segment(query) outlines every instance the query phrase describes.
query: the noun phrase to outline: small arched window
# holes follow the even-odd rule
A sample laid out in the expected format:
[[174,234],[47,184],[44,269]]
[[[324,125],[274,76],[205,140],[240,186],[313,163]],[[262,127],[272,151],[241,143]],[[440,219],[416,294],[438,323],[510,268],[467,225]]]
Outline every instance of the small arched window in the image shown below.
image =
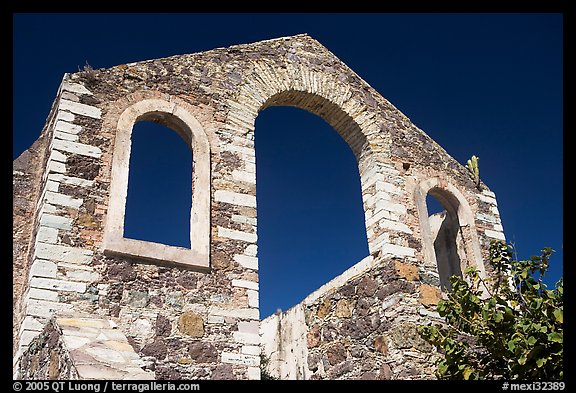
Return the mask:
[[442,290],[450,290],[449,278],[453,275],[461,276],[466,267],[473,265],[477,267],[482,277],[484,274],[484,267],[481,259],[481,255],[472,212],[463,195],[452,185],[437,178],[432,178],[421,182],[416,189],[415,196],[415,201],[418,212],[421,227],[424,256],[425,260],[437,266],[440,283]]
[[[210,149],[208,139],[201,125],[182,104],[160,99],[144,99],[131,105],[120,114],[116,124],[116,138],[113,154],[110,195],[104,240],[104,249],[107,253],[134,257],[158,263],[169,263],[203,270],[209,268],[210,224]],[[142,240],[132,239],[124,236],[124,230],[130,166],[131,142],[134,125],[141,121],[150,121],[159,123],[177,132],[189,146],[192,153],[192,199],[190,215],[190,248],[179,247]]]

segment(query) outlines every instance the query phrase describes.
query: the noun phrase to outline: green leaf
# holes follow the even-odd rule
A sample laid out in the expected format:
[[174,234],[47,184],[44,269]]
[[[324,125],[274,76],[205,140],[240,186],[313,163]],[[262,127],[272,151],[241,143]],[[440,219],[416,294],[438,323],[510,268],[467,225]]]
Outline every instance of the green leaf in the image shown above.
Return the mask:
[[516,344],[517,340],[513,339],[509,341],[508,342],[508,349],[513,352],[514,352],[516,348]]
[[562,323],[563,323],[563,310],[557,309],[555,310],[554,310],[553,314],[557,322]]
[[526,363],[527,359],[527,358],[525,354],[523,354],[518,360],[518,364],[523,365]]
[[474,370],[470,368],[466,368],[463,373],[464,380],[469,380],[470,375],[474,372]]
[[534,336],[530,336],[527,341],[528,345],[533,346],[537,341],[537,340]]
[[563,335],[557,332],[552,332],[548,334],[548,340],[554,342],[562,343],[563,341]]
[[538,368],[541,368],[547,361],[547,359],[545,358],[540,358],[536,360],[536,364]]

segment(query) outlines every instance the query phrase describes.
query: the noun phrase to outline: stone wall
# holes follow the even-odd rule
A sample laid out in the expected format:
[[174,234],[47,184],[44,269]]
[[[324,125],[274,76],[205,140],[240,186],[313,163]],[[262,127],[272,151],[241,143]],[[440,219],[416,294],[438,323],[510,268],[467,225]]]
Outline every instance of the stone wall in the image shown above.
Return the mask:
[[402,259],[379,256],[367,258],[310,295],[300,303],[285,312],[275,314],[262,321],[261,328],[263,355],[269,360],[267,370],[269,374],[279,379],[433,379],[433,364],[438,355],[433,348],[418,335],[416,326],[440,319],[434,308],[441,297],[437,275]]
[[[435,195],[458,220],[462,231],[463,266],[476,265],[483,271],[482,257],[491,238],[504,238],[494,195],[482,182],[478,189],[468,172],[410,120],[318,42],[305,34],[203,52],[66,74],[37,146],[14,164],[14,275],[16,283],[14,290],[14,368],[27,375],[17,362],[56,313],[82,313],[113,320],[150,371],[159,379],[260,379],[260,351],[254,122],[260,110],[273,105],[291,105],[307,110],[325,119],[350,146],[358,161],[369,248],[378,261],[391,257],[400,258],[402,265],[417,268],[421,277],[433,277],[437,267],[425,198],[428,193]],[[203,223],[201,238],[206,240],[205,249],[185,249],[122,238],[126,167],[133,123],[142,120],[158,121],[178,132],[193,151],[201,150],[204,158],[193,165],[204,169],[193,173],[207,204],[199,212],[192,209],[191,223]],[[391,363],[375,352],[373,371],[350,369],[346,362],[356,356],[344,337],[331,339],[335,344],[308,348],[313,359],[330,355],[324,369],[315,366],[325,361],[310,361],[307,372],[301,357],[292,359],[300,366],[299,377],[325,377],[359,376],[369,372],[397,377],[421,377],[427,372],[422,363],[415,363],[413,375],[396,358],[410,353],[398,350],[391,333],[402,319],[389,321],[391,326],[359,332],[353,331],[346,313],[362,318],[363,324],[383,316],[377,303],[389,298],[362,297],[363,286],[354,284],[354,290],[323,301],[327,314],[323,319],[310,303],[292,318],[313,315],[290,334],[296,338],[304,327],[364,340],[359,350],[371,351],[375,341],[387,345],[395,360]],[[438,280],[416,284],[405,278],[392,282],[405,288],[407,295],[398,301],[409,315],[418,315],[420,292],[433,293]],[[378,292],[390,284],[384,274],[368,276]]]
[[51,318],[41,333],[32,340],[19,365],[21,378],[28,379],[54,380],[55,379],[132,380],[154,379],[154,373],[142,369],[143,363],[140,357],[136,354],[124,335],[114,322],[103,318],[75,315],[64,316]]

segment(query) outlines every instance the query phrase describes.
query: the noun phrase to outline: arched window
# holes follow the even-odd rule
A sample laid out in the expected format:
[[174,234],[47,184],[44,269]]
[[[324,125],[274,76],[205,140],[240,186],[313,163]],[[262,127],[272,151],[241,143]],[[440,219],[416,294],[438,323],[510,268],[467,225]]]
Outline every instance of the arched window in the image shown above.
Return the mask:
[[437,266],[441,289],[450,290],[449,278],[453,275],[461,276],[466,267],[473,265],[479,269],[481,276],[485,275],[472,211],[466,200],[457,188],[443,180],[432,178],[420,182],[415,192],[415,201],[419,217],[422,237],[424,257],[426,261]]
[[[347,142],[323,119],[302,109],[284,106],[274,106],[261,111],[256,121],[255,136],[258,209],[258,239],[260,303],[261,316],[266,317],[279,309],[286,310],[369,254],[366,232],[360,177],[356,158]],[[281,293],[285,303],[281,304],[277,295]]]
[[[129,106],[120,115],[116,123],[116,137],[113,154],[109,203],[105,229],[104,244],[104,252],[139,258],[157,263],[169,263],[201,270],[209,269],[210,225],[210,149],[208,139],[201,125],[182,104],[160,99],[144,99]],[[124,231],[130,164],[132,133],[135,124],[142,121],[157,122],[178,133],[192,151],[192,180],[190,220],[190,248],[186,248],[142,240],[133,239],[124,236]]]
[[161,124],[148,121],[139,121],[133,126],[128,189],[124,227],[124,237],[139,240],[186,248],[191,248],[190,237],[190,217],[192,197],[192,156],[190,148],[175,131]]

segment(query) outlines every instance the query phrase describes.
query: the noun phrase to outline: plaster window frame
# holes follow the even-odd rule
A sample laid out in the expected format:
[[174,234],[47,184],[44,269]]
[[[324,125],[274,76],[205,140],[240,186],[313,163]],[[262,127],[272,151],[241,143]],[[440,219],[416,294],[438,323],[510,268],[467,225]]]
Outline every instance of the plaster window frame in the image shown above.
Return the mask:
[[[173,265],[206,272],[210,267],[210,205],[211,187],[210,144],[204,129],[196,118],[180,104],[163,99],[153,98],[139,101],[131,104],[120,115],[116,124],[116,138],[114,147],[111,173],[110,196],[104,236],[103,246],[105,254],[134,258],[161,265]],[[124,227],[129,174],[129,168],[133,127],[138,121],[151,121],[161,123],[179,134],[192,151],[192,203],[190,218],[190,249],[147,241],[132,239],[124,237]]]
[[474,265],[478,270],[481,277],[486,277],[477,231],[474,221],[474,214],[464,195],[452,184],[443,179],[435,177],[421,181],[417,186],[414,195],[414,200],[417,210],[422,237],[423,255],[426,261],[430,261],[438,270],[439,268],[433,241],[429,219],[426,198],[429,193],[439,201],[447,211],[447,213],[453,215],[457,221],[462,235],[466,257],[466,264],[461,264],[460,269],[463,272],[470,265]]

